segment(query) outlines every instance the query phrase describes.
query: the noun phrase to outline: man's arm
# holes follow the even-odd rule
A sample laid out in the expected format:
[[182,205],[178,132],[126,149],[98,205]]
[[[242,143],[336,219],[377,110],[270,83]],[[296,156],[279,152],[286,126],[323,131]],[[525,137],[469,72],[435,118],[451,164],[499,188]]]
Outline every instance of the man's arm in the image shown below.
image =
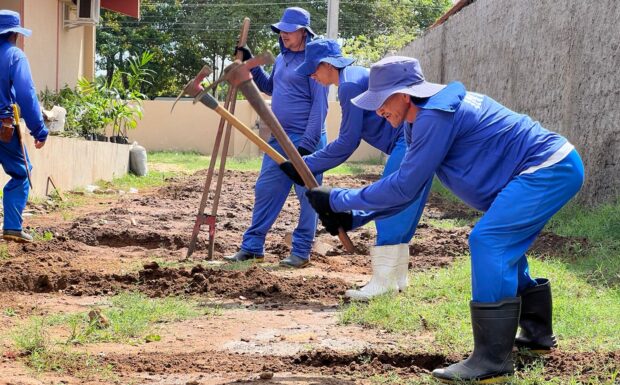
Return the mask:
[[414,123],[412,135],[412,143],[409,147],[398,171],[368,186],[358,189],[346,189],[334,188],[330,195],[330,205],[333,211],[338,212],[357,210],[364,210],[379,211],[374,218],[392,210],[397,210],[418,198],[428,180],[432,177],[451,147],[458,130],[452,124],[454,113],[439,111],[422,111]]
[[272,95],[273,89],[273,76],[275,72],[277,63],[276,61],[270,74],[269,74],[260,66],[252,68],[251,71],[254,81],[260,91],[268,95]]
[[328,88],[321,85],[312,79],[308,78],[312,103],[308,118],[307,124],[304,135],[297,146],[308,150],[314,152],[320,140],[328,109],[327,97],[328,93]]
[[16,101],[20,108],[22,116],[25,120],[28,128],[32,136],[39,142],[45,142],[49,132],[43,121],[43,119],[35,89],[32,79],[29,64],[27,58],[22,54],[15,62],[11,69],[10,78],[12,82],[16,97]]
[[342,113],[342,119],[338,138],[331,142],[324,148],[304,158],[307,165],[314,174],[322,173],[339,165],[349,158],[361,142],[361,135],[363,123],[363,111],[351,103],[351,99],[361,93],[354,85],[348,84],[343,84],[339,90],[339,96]]

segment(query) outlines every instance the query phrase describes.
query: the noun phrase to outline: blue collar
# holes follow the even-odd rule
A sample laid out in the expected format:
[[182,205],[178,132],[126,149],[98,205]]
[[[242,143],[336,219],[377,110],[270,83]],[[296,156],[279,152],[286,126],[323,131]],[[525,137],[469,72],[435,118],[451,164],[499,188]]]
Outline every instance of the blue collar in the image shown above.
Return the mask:
[[420,99],[412,98],[412,102],[419,108],[433,110],[439,110],[449,112],[454,112],[457,110],[465,96],[466,90],[463,84],[457,81],[455,81],[450,83],[442,90],[430,98]]

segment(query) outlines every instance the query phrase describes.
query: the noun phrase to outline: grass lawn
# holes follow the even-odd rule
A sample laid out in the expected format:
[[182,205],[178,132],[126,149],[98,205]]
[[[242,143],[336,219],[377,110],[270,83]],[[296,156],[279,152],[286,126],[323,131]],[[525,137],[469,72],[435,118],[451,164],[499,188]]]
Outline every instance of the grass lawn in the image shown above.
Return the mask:
[[[144,189],[161,186],[165,184],[167,179],[178,176],[191,174],[197,171],[208,168],[210,163],[210,156],[206,156],[195,152],[177,152],[164,151],[160,152],[153,152],[148,154],[149,175],[142,177],[138,177],[132,174],[128,174],[120,178],[115,179],[111,182],[98,182],[100,186],[105,188],[120,189],[127,191],[131,188]],[[351,162],[339,166],[327,172],[326,175],[339,175],[348,174],[352,175],[361,174],[367,171],[369,165],[375,165],[382,164],[380,159],[361,163]],[[262,158],[228,158],[226,162],[226,169],[240,171],[259,171],[261,166]],[[219,161],[216,164],[216,171],[219,167]]]

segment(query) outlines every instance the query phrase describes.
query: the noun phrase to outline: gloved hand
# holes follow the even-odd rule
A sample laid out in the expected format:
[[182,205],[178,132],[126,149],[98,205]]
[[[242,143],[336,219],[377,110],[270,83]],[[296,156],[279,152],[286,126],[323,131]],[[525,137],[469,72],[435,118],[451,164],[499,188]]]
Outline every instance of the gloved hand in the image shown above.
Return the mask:
[[298,185],[303,186],[305,185],[301,177],[294,167],[292,163],[289,161],[285,161],[279,165],[280,169],[295,183]]
[[235,48],[234,56],[235,54],[235,57],[238,51],[242,52],[242,61],[246,61],[252,58],[253,56],[252,52],[251,51],[247,45],[246,45],[239,47],[239,46]]
[[329,200],[332,188],[327,186],[320,186],[306,191],[306,195],[311,205],[320,216],[324,216],[332,214],[336,214],[331,208]]
[[298,148],[297,146],[297,150],[301,156],[304,156],[309,155],[313,153],[314,152],[303,147],[299,146]]
[[340,227],[346,232],[352,229],[352,225],[353,217],[351,212],[343,212],[339,213],[334,213],[326,215],[318,215],[321,221],[327,232],[334,236],[338,235]]

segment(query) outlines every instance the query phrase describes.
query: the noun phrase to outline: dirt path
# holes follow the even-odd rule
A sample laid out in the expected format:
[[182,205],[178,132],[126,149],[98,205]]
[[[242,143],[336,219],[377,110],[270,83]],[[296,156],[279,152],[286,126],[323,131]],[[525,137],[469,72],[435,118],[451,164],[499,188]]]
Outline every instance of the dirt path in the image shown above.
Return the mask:
[[[57,213],[36,215],[28,221],[40,234],[51,230],[55,239],[24,246],[12,244],[8,246],[9,257],[0,261],[0,383],[26,384],[57,383],[240,384],[257,383],[272,375],[271,384],[347,384],[368,383],[372,375],[394,373],[413,377],[426,374],[435,367],[460,359],[415,350],[423,342],[433,340],[431,335],[401,336],[355,326],[343,326],[338,323],[338,311],[345,289],[367,282],[370,272],[368,254],[375,235],[374,227],[366,227],[350,234],[359,251],[354,255],[347,255],[334,238],[323,232],[318,234],[311,267],[295,271],[279,269],[276,263],[290,252],[285,239],[296,223],[298,204],[294,198],[289,199],[266,241],[266,263],[236,271],[222,264],[222,256],[236,252],[243,233],[251,218],[255,172],[228,172],[221,200],[214,261],[206,261],[206,238],[202,234],[196,252],[190,261],[179,262],[185,257],[205,175],[203,171],[192,178],[179,178],[162,188],[147,193],[97,201],[76,211],[75,219],[66,221]],[[24,359],[14,355],[8,332],[27,317],[87,311],[94,306],[105,302],[110,295],[125,291],[138,291],[152,297],[176,295],[190,296],[222,308],[222,315],[160,325],[161,341],[135,346],[109,343],[78,346],[75,350],[89,353],[100,364],[111,368],[113,378],[79,378],[75,372],[35,374],[24,366]],[[469,228],[441,229],[422,223],[410,248],[412,270],[424,270],[448,265],[456,257],[466,254]],[[472,211],[433,195],[425,212],[425,218],[472,218]],[[580,356],[558,353],[547,359],[546,368],[551,373],[587,371]],[[377,175],[326,177],[326,185],[359,186],[375,179]],[[541,250],[553,250],[562,240],[546,235],[541,243]],[[619,354],[588,356],[603,362],[618,360]]]

